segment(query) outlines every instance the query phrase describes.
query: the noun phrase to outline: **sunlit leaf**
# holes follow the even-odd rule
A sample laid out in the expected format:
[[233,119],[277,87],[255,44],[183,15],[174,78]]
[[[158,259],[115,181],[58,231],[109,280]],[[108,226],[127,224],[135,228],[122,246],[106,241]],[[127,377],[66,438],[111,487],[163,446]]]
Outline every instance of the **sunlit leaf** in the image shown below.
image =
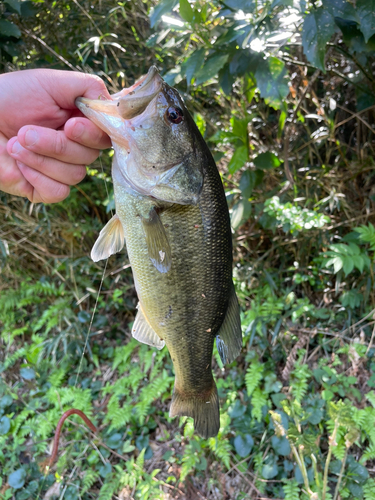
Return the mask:
[[247,199],[241,199],[238,203],[233,206],[231,213],[231,225],[234,230],[236,229],[248,220],[251,214],[251,205]]
[[179,0],[179,11],[182,18],[186,21],[190,23],[193,21],[194,17],[194,12],[188,0]]
[[253,161],[257,168],[261,169],[262,170],[268,170],[279,167],[282,164],[276,155],[270,152],[264,152],[266,153],[262,153],[256,157]]
[[228,169],[229,173],[233,174],[238,170],[244,166],[244,165],[248,160],[248,151],[247,146],[243,145],[243,146],[238,147],[235,151],[228,165]]
[[150,23],[151,27],[154,27],[157,22],[161,19],[162,15],[166,14],[172,11],[177,4],[178,4],[178,0],[163,0],[157,4],[150,12]]

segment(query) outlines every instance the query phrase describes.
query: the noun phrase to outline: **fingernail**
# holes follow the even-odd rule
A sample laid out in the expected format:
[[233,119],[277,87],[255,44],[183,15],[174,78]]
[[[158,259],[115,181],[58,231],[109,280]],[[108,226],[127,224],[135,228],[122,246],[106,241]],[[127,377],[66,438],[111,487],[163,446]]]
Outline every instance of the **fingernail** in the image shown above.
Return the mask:
[[25,142],[26,146],[34,146],[38,139],[38,134],[34,129],[30,129],[26,132],[25,137]]
[[22,148],[22,147],[18,141],[15,141],[12,147],[12,153],[15,154],[19,154],[21,152]]
[[82,123],[78,122],[77,122],[73,128],[73,130],[72,134],[74,138],[77,138],[81,136],[84,130],[84,127]]

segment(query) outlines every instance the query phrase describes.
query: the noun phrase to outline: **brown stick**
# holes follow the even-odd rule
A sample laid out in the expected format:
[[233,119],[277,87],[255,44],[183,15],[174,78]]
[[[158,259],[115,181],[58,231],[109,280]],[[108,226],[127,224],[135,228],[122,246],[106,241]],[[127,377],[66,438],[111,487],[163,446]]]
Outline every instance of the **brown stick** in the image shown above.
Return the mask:
[[55,433],[53,449],[49,463],[49,468],[51,468],[57,456],[60,436],[61,430],[64,423],[67,418],[72,415],[75,414],[81,417],[88,427],[95,433],[97,432],[97,429],[90,420],[81,410],[75,409],[70,409],[63,414],[58,423]]

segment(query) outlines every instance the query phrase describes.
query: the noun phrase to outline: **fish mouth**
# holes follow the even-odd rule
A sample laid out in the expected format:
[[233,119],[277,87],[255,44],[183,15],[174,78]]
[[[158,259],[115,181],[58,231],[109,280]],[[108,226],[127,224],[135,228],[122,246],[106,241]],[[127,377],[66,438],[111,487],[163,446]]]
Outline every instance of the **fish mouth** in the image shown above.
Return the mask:
[[148,105],[162,89],[163,81],[155,65],[151,66],[147,74],[142,77],[133,85],[115,94],[111,95],[111,100],[96,99],[90,99],[82,97],[77,98],[75,103],[79,110],[86,116],[96,122],[100,126],[98,122],[103,122],[103,120],[95,120],[97,113],[103,113],[111,117],[120,117],[127,120],[139,115],[146,109]]

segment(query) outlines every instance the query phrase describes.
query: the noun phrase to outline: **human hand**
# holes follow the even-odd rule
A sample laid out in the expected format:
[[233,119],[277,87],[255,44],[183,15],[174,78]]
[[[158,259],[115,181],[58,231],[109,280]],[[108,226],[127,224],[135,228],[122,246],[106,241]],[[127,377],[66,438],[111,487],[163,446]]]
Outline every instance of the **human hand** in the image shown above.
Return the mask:
[[74,104],[75,99],[80,96],[96,99],[100,96],[109,98],[108,92],[102,80],[92,75],[75,72],[40,69],[3,74],[0,78],[0,190],[26,198],[35,203],[41,202],[50,203],[61,201],[67,197],[70,190],[69,186],[79,182],[84,178],[86,171],[85,166],[97,158],[101,149],[109,148],[111,144],[108,136],[80,113]]

